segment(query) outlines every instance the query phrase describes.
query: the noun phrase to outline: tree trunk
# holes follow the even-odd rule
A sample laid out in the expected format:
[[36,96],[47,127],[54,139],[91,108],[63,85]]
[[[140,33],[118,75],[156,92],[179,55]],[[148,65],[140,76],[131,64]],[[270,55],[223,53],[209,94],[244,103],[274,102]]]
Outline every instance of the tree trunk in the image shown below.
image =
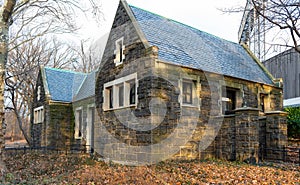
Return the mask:
[[5,64],[7,60],[7,56],[8,50],[7,51],[8,33],[8,26],[2,21],[0,21],[0,130],[1,128],[0,135],[0,165],[1,175],[4,175],[5,171],[7,170],[4,161],[4,156],[5,138],[4,140],[6,124],[5,126],[5,124],[4,95],[5,74]]
[[4,93],[5,77],[6,65],[8,53],[8,43],[9,37],[8,33],[9,27],[9,22],[14,8],[16,3],[16,0],[4,0],[3,4],[0,11],[0,64],[0,172],[2,176],[6,173],[7,169],[5,164],[4,161],[4,156],[5,138],[4,140],[6,124],[5,126],[5,124]]
[[15,114],[15,115],[17,118],[18,123],[19,127],[19,128],[21,131],[28,145],[31,146],[31,142],[30,138],[27,133],[24,129],[23,127],[23,123],[22,119],[19,114],[16,110],[14,110]]

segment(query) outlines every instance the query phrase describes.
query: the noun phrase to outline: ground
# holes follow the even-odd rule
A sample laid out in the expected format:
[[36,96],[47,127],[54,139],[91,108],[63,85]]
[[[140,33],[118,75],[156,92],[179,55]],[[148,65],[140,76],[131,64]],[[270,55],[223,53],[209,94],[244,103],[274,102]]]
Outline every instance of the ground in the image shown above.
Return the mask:
[[251,165],[243,163],[233,162],[229,162],[218,160],[196,161],[165,161],[154,165],[133,167],[99,161],[91,159],[89,155],[85,154],[48,154],[30,152],[28,153],[7,157],[7,164],[9,172],[0,180],[0,184],[69,184],[91,184],[161,184],[174,184],[178,185],[185,184],[291,184],[300,185],[300,168],[297,164],[277,163],[266,163],[258,165]]

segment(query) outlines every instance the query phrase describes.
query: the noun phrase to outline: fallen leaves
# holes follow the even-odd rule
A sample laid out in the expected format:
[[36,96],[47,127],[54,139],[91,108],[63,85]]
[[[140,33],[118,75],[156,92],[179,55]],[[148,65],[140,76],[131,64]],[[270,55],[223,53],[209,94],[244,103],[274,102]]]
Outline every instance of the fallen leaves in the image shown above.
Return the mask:
[[291,164],[278,164],[266,163],[256,166],[235,162],[229,162],[217,160],[201,161],[165,161],[154,165],[137,167],[120,165],[111,163],[109,164],[102,162],[91,160],[88,155],[76,154],[69,155],[59,154],[52,154],[30,153],[28,154],[9,157],[6,161],[10,173],[0,181],[1,184],[87,184],[91,185],[104,184],[173,184],[179,185],[188,184],[281,184],[292,184],[299,185],[300,179],[299,166]]

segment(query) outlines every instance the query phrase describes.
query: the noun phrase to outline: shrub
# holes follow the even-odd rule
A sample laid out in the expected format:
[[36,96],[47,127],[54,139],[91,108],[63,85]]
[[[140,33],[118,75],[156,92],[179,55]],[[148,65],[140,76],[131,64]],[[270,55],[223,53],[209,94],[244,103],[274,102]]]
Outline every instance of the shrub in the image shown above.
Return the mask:
[[289,107],[285,108],[285,110],[288,114],[287,118],[288,136],[289,137],[296,138],[300,138],[300,107]]

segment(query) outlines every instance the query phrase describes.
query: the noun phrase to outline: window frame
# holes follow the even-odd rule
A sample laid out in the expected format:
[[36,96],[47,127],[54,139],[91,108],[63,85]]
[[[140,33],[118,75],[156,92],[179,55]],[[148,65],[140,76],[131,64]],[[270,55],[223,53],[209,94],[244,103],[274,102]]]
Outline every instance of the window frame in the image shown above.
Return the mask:
[[[105,83],[103,87],[104,87],[103,92],[103,104],[102,106],[104,111],[119,109],[137,106],[137,99],[138,101],[137,94],[138,82],[137,77],[137,73],[133,73],[133,74],[125,76],[109,82]],[[131,92],[131,84],[134,82],[135,85],[134,90],[135,95],[134,99],[134,103],[131,103],[131,96],[130,98]],[[123,88],[123,105],[119,103],[120,97],[120,93],[119,91],[121,85]],[[108,93],[108,88],[112,88],[113,93]],[[113,101],[112,106],[108,106],[110,101]]]
[[[186,78],[184,78],[179,80],[180,96],[179,95],[180,100],[179,101],[181,105],[181,106],[190,107],[197,107],[200,111],[200,105],[201,99],[198,97],[200,97],[198,93],[199,92],[201,91],[201,83],[200,85],[198,77],[196,81],[196,79]],[[191,101],[190,103],[186,102],[184,102],[183,97],[184,99],[184,94],[183,96],[184,90],[184,83],[190,83],[192,85],[191,88]]]
[[[83,121],[83,108],[81,107],[77,108],[75,110],[75,122],[74,137],[76,139],[82,139],[83,135],[82,131]],[[79,117],[78,116],[78,112],[80,112],[81,113]]]
[[39,106],[41,107],[34,108],[34,117],[33,121],[35,125],[36,124],[43,123],[44,121],[44,106]]
[[121,38],[116,40],[115,43],[114,58],[114,62],[116,66],[123,64],[123,62],[125,58],[124,52],[125,48],[124,43],[124,37]]
[[37,101],[40,101],[41,99],[41,86],[39,85],[37,89]]
[[[193,103],[193,98],[194,94],[193,89],[193,82],[191,81],[183,80],[182,83],[182,102],[183,104],[187,104],[192,105]],[[188,92],[189,91],[191,92]],[[190,100],[187,100],[188,99]]]
[[[222,86],[221,97],[221,111],[222,115],[229,115],[233,114],[230,112],[233,112],[238,106],[237,101],[238,103],[238,95],[239,89],[237,89],[230,87],[226,86]],[[231,100],[233,105],[232,108],[230,110],[224,109],[224,102],[230,102]],[[227,93],[230,92],[228,91],[233,92],[234,92],[234,98],[231,98],[227,96],[232,93]],[[225,98],[224,95],[224,89],[226,91]],[[227,114],[226,112],[227,110]]]

